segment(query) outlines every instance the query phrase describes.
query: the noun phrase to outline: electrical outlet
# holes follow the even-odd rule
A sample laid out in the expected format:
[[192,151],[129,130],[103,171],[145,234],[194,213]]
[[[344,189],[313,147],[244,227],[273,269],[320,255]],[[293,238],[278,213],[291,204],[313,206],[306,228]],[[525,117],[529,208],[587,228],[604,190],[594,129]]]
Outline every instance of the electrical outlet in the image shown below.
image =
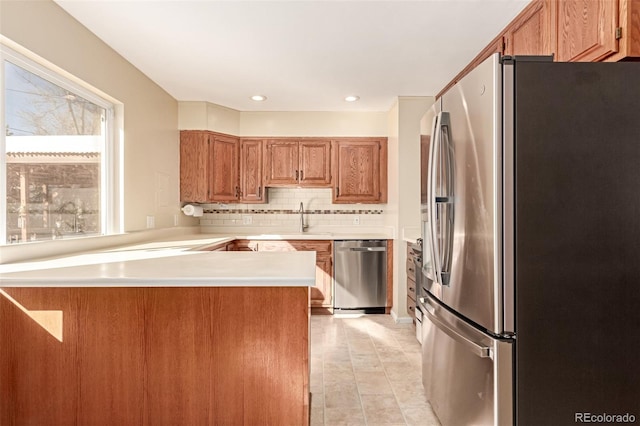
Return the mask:
[[242,215],[242,221],[243,225],[248,225],[252,224],[252,216],[248,215],[244,215],[243,217]]
[[359,225],[360,223],[360,217],[356,215],[356,216],[353,217],[353,225]]
[[150,215],[146,217],[146,225],[148,229],[153,228],[155,228],[155,217]]

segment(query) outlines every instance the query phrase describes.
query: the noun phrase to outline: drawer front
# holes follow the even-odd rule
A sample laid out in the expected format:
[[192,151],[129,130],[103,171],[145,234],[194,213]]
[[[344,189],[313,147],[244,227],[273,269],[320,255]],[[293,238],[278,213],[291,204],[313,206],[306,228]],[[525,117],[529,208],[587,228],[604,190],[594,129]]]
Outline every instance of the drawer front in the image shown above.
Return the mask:
[[407,313],[415,320],[416,302],[412,299],[408,297],[407,298]]
[[406,264],[406,268],[407,278],[412,280],[415,281],[416,277],[416,266],[413,260],[411,259],[407,259]]
[[414,302],[414,304],[417,299],[416,298],[416,282],[410,279],[407,279],[407,297],[411,298]]
[[407,259],[411,260],[411,261],[415,260],[416,257],[420,257],[422,252],[420,245],[409,243],[407,245]]

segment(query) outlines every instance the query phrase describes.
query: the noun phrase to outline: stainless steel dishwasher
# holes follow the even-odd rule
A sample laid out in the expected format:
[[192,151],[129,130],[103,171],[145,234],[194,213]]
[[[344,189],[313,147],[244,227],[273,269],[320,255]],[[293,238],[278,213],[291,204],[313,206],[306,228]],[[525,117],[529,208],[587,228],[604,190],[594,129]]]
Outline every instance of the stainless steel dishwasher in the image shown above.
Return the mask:
[[334,242],[334,311],[342,312],[385,313],[387,276],[387,240],[339,240]]

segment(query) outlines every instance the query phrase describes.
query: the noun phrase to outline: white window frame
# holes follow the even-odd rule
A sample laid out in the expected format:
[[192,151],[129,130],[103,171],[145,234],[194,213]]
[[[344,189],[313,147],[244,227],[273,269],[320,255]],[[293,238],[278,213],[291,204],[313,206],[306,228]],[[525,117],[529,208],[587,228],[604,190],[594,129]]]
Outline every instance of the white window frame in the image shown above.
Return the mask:
[[[99,94],[100,91],[85,83],[80,84],[64,76],[50,63],[31,54],[27,57],[8,46],[0,41],[0,91],[2,95],[0,103],[0,174],[2,178],[0,186],[0,200],[4,200],[0,209],[0,246],[7,244],[6,225],[7,218],[6,203],[7,198],[6,187],[6,178],[7,166],[5,153],[6,149],[5,95],[5,61],[8,61],[59,86],[72,92],[105,109],[105,144],[103,154],[101,158],[101,231],[100,236],[122,233],[121,219],[122,215],[121,189],[122,151],[116,142],[115,132],[116,124],[118,119],[116,105]],[[73,238],[86,238],[90,236]]]

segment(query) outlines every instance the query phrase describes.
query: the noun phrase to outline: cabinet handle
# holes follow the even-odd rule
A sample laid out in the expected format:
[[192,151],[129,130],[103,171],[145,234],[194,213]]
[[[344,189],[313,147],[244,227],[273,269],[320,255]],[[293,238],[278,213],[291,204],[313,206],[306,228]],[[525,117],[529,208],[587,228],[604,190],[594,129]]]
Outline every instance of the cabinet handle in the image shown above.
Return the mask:
[[339,187],[336,187],[336,197],[339,197]]
[[298,181],[299,179],[299,172],[297,169],[295,172],[295,180]]
[[260,185],[258,192],[258,198],[261,198],[261,193],[262,189]]
[[300,173],[300,181],[304,180],[303,179],[303,170],[301,170]]
[[236,190],[235,197],[238,198],[239,198],[239,188],[237,185],[235,189]]

